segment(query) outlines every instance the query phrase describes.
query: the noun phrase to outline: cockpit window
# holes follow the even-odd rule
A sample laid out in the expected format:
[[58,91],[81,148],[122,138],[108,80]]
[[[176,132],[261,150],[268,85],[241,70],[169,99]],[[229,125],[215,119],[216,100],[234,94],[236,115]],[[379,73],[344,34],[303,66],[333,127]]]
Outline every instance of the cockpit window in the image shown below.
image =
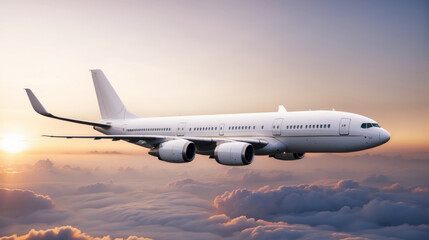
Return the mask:
[[376,127],[380,128],[380,125],[377,123],[362,123],[361,128],[367,129],[366,128]]

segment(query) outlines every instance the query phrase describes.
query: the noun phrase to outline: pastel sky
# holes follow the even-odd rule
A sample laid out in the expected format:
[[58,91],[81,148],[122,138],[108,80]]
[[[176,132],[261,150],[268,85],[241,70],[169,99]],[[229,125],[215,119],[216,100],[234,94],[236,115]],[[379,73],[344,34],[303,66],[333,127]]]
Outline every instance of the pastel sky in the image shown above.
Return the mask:
[[[21,134],[27,146],[22,153],[10,154],[0,149],[0,236],[23,235],[34,229],[43,237],[47,230],[53,234],[72,233],[86,239],[106,236],[126,238],[132,236],[160,239],[243,239],[316,238],[322,236],[340,239],[349,237],[429,239],[429,180],[426,175],[429,168],[429,5],[428,1],[131,1],[0,1],[0,141],[10,134]],[[89,69],[103,70],[129,110],[144,117],[275,111],[280,103],[290,111],[333,109],[356,113],[372,118],[393,135],[388,143],[372,150],[342,155],[309,154],[303,161],[285,162],[259,157],[247,168],[232,168],[221,166],[205,157],[199,157],[188,165],[167,164],[147,155],[147,150],[122,142],[50,139],[42,138],[41,134],[95,134],[91,127],[72,124],[42,117],[32,110],[23,88],[31,88],[48,110],[56,115],[94,121],[100,120],[100,115]],[[313,196],[324,202],[314,207]],[[31,206],[23,208],[19,202],[30,202]],[[269,206],[261,207],[263,202],[278,202]]]

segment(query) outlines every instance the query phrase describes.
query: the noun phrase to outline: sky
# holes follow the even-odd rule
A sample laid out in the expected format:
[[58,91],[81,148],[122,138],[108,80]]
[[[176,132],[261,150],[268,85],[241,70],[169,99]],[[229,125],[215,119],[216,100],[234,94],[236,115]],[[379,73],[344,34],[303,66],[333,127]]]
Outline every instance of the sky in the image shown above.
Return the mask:
[[[425,1],[102,1],[0,1],[0,142],[14,134],[22,137],[23,151],[13,154],[0,149],[0,235],[31,239],[30,231],[43,237],[61,234],[88,239],[98,238],[207,239],[275,239],[326,238],[427,239],[429,235],[429,180],[426,175],[429,168],[429,133],[427,121],[429,114],[429,3]],[[206,157],[197,157],[193,162],[183,165],[163,163],[147,154],[147,150],[124,142],[48,139],[41,134],[95,135],[91,127],[44,118],[33,111],[23,88],[31,88],[48,111],[56,115],[98,122],[100,115],[89,69],[102,69],[129,110],[144,117],[276,111],[281,103],[289,111],[332,109],[356,113],[374,119],[392,135],[391,140],[383,146],[361,152],[345,154],[309,154],[302,160],[289,163],[258,156],[250,166],[233,168],[221,166]],[[23,208],[23,202],[32,203]]]

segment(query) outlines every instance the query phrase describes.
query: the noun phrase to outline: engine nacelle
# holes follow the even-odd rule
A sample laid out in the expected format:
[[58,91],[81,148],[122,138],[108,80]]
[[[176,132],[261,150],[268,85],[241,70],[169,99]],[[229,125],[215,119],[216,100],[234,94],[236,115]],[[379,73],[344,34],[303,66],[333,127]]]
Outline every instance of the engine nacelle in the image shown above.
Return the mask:
[[194,143],[183,139],[173,140],[161,143],[158,148],[150,149],[149,154],[157,157],[161,160],[174,163],[181,163],[190,162],[194,159],[196,152],[196,147]]
[[246,165],[250,164],[253,160],[254,156],[254,151],[253,146],[247,143],[239,142],[226,142],[228,143],[223,143],[216,147],[214,154],[216,161],[221,164],[226,165],[234,166],[241,165]]
[[287,160],[289,161],[294,160],[298,160],[304,158],[305,154],[306,153],[296,153],[283,152],[279,153],[274,154],[276,155],[272,155],[269,157],[274,157],[275,159],[282,160]]

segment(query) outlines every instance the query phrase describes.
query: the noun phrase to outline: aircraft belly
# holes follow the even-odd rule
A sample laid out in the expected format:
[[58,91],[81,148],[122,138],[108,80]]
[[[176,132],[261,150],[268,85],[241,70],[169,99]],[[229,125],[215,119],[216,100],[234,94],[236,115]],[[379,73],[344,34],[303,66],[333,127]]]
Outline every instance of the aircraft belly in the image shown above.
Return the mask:
[[328,136],[306,137],[289,137],[285,138],[285,143],[287,147],[286,153],[287,152],[343,152],[356,151],[368,148],[368,147],[362,144],[362,136],[352,136]]
[[269,137],[271,138],[264,138],[264,140],[268,141],[268,144],[265,146],[261,148],[257,149],[255,149],[255,155],[268,155],[286,151],[286,146],[284,142],[283,142],[281,138],[273,138]]

